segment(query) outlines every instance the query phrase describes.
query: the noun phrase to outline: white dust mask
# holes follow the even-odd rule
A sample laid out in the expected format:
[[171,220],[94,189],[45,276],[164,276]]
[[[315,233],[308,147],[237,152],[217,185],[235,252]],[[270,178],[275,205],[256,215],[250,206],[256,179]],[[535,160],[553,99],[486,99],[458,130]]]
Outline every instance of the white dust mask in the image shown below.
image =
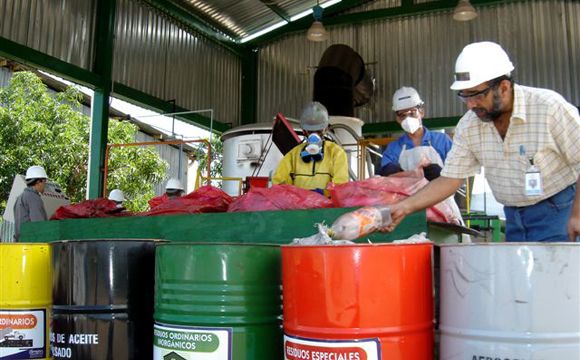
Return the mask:
[[401,125],[404,131],[408,132],[406,133],[414,134],[417,130],[421,128],[421,123],[420,119],[415,117],[409,116],[408,116],[402,121]]

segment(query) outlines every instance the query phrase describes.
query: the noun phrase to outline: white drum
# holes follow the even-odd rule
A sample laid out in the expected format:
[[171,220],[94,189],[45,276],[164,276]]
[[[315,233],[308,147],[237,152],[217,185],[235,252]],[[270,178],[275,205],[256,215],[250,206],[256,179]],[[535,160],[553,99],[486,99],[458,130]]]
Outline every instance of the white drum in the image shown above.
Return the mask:
[[580,359],[580,243],[486,243],[482,244],[458,244],[441,246],[441,276],[440,360],[567,360]]

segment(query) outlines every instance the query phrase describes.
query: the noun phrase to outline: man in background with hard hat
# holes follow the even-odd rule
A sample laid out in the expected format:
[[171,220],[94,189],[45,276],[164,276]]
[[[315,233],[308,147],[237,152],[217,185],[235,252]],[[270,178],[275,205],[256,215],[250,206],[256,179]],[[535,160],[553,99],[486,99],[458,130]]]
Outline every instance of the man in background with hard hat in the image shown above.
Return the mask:
[[170,178],[167,183],[165,188],[166,192],[159,196],[154,197],[148,201],[151,210],[152,209],[172,199],[175,199],[183,196],[185,192],[184,188],[180,181],[176,178]]
[[324,139],[324,134],[328,127],[329,121],[327,109],[320,102],[311,102],[305,108],[300,119],[306,141],[296,146],[284,156],[273,175],[272,184],[290,184],[305,189],[316,191],[323,194],[328,183],[342,184],[348,182],[348,162],[346,153],[342,147],[335,143]]
[[580,201],[576,189],[580,182],[580,116],[577,108],[553,91],[514,84],[511,73],[514,67],[507,54],[499,45],[491,42],[480,42],[467,45],[458,57],[455,66],[455,81],[450,87],[468,107],[468,112],[462,117],[457,126],[453,144],[440,177],[414,195],[392,206],[393,224],[385,230],[391,230],[408,214],[436,203],[447,197],[459,188],[465,179],[478,173],[481,166],[485,167],[485,175],[496,199],[503,204],[506,216],[506,241],[574,241],[580,234]]
[[27,222],[45,221],[48,219],[44,205],[40,195],[45,190],[47,179],[48,178],[45,169],[41,166],[31,166],[26,170],[25,181],[27,186],[22,193],[17,198],[14,205],[15,229],[15,233],[14,238],[16,242],[19,238],[21,225]]
[[395,113],[396,120],[405,132],[403,136],[388,145],[382,156],[380,175],[387,176],[398,172],[414,170],[419,167],[423,168],[425,176],[429,181],[439,177],[443,165],[452,143],[447,134],[429,131],[421,122],[425,114],[424,103],[415,89],[411,87],[402,87],[393,94],[393,104],[392,108]]
[[123,203],[125,200],[124,194],[122,190],[118,189],[115,189],[110,192],[108,199],[115,202],[117,208],[122,208],[124,207]]
[[166,190],[166,194],[169,199],[172,199],[182,197],[184,194],[184,188],[179,179],[175,178],[170,178],[167,183],[165,188]]

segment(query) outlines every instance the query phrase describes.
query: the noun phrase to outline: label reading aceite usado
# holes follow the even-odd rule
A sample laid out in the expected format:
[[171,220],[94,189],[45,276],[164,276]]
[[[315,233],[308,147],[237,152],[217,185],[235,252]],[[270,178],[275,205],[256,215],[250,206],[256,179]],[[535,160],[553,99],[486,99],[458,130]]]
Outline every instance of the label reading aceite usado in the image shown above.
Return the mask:
[[380,343],[378,339],[368,339],[353,341],[326,341],[322,340],[298,338],[287,335],[284,335],[284,360],[380,360]]
[[232,360],[232,337],[233,329],[229,328],[214,328],[170,325],[156,323],[154,326],[154,347],[153,360]]

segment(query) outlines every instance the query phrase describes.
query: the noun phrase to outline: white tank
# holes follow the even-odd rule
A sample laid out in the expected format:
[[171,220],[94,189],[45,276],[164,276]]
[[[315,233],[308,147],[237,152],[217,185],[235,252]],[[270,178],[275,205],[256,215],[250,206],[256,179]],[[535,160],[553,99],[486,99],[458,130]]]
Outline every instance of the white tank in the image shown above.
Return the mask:
[[441,245],[441,281],[440,360],[549,360],[580,359],[580,243],[488,243],[474,244]]
[[[223,148],[223,162],[222,175],[225,179],[231,177],[244,179],[248,176],[257,176],[268,177],[276,168],[283,156],[277,147],[272,141],[271,137],[272,131],[272,123],[255,123],[241,126],[227,131],[222,134]],[[233,180],[225,180],[223,183],[223,190],[232,196],[236,196],[240,195],[240,182]],[[301,130],[295,127],[296,132],[301,136]]]
[[[358,175],[358,165],[359,159],[357,150],[357,138],[353,136],[353,133],[360,138],[362,138],[362,127],[365,123],[358,118],[342,116],[329,116],[329,123],[332,125],[344,125],[351,129],[351,131],[339,127],[335,127],[334,132],[339,141],[347,153],[349,161],[349,166],[353,173]],[[365,178],[368,178],[368,172],[365,168]]]

